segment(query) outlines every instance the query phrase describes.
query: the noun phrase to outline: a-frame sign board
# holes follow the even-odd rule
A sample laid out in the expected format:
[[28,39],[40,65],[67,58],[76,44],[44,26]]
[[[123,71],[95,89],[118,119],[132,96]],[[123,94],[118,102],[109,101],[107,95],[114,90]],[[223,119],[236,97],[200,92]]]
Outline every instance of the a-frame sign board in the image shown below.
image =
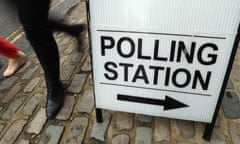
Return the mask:
[[88,0],[87,2],[92,64],[93,70],[94,90],[97,113],[97,121],[102,121],[101,109],[106,109],[171,118],[203,122],[207,123],[203,138],[209,141],[211,136],[227,83],[236,51],[239,38],[240,6],[240,0]]

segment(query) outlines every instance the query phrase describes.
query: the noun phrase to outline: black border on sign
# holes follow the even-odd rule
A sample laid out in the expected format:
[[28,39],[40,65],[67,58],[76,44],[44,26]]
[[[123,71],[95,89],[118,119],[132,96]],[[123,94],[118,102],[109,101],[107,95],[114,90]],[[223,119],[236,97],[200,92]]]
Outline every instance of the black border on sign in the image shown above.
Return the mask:
[[[213,130],[222,102],[225,92],[232,68],[234,61],[235,56],[238,48],[238,46],[240,39],[240,21],[239,23],[237,33],[235,39],[232,50],[231,54],[227,68],[222,85],[220,92],[220,95],[219,95],[217,104],[215,108],[214,114],[213,114],[211,123],[206,123],[206,125],[203,136],[203,140],[204,139],[210,142]],[[91,22],[90,15],[90,1],[92,0],[85,0],[86,4],[88,30],[89,45],[91,60],[91,67],[93,72],[93,67],[92,46],[91,38],[90,23]],[[97,122],[101,123],[103,120],[102,109],[95,107],[96,109],[95,110]],[[92,73],[93,87],[93,89],[95,89],[94,80],[94,76],[92,71]],[[95,106],[96,106],[95,94],[95,90],[94,92],[94,94]]]
[[206,125],[203,137],[206,140],[210,141],[212,132],[218,115],[222,102],[225,92],[230,75],[234,61],[234,60],[237,50],[240,38],[240,23],[239,21],[238,30],[235,39],[231,54],[227,69],[223,82],[220,93],[218,100],[213,117],[211,123],[209,123]]
[[[93,63],[92,48],[91,38],[90,23],[91,19],[90,18],[90,10],[89,6],[90,4],[89,0],[85,0],[86,10],[87,19],[88,29],[88,36],[89,42],[88,40],[89,44],[90,53],[91,61],[91,66],[92,72],[93,70]],[[103,121],[103,119],[102,110],[96,107],[96,100],[95,95],[96,97],[95,90],[93,91],[94,97],[95,110],[97,122],[102,123]],[[91,74],[93,83],[93,89],[95,89],[94,79],[94,75],[93,72]]]

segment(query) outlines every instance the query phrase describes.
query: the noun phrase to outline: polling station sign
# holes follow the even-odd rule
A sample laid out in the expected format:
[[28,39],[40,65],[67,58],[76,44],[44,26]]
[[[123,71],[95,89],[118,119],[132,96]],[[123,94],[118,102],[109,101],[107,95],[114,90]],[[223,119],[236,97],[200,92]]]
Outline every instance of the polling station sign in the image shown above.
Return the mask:
[[211,122],[227,72],[240,22],[240,0],[234,0],[150,0],[89,0],[89,22],[91,46],[91,53],[93,70],[94,90],[96,103],[96,107],[106,109],[137,113],[149,115],[205,122]]

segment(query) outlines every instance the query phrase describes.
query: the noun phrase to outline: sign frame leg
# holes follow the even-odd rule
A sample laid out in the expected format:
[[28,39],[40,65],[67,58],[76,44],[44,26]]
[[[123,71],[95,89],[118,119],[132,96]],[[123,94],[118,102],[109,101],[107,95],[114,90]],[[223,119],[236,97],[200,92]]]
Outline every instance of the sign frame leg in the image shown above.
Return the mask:
[[203,139],[207,141],[210,141],[211,139],[212,134],[214,126],[215,126],[215,122],[211,122],[213,123],[207,123],[207,126],[206,124],[203,136]]
[[[90,25],[89,21],[90,23],[90,15],[89,4],[89,0],[86,0],[85,3],[86,12],[87,16],[88,31],[89,37],[89,43],[90,51],[92,51],[91,38]],[[98,108],[95,108],[96,120],[98,123],[102,123],[103,122],[103,118],[102,109]],[[93,61],[92,57],[92,53],[90,53],[91,57],[91,66],[93,70],[93,66],[92,61]],[[96,106],[96,102],[95,100],[95,104]],[[93,73],[92,76],[93,78]]]
[[218,101],[213,118],[211,123],[207,123],[207,124],[204,131],[203,138],[204,139],[208,141],[212,140],[211,139],[212,134],[219,111],[222,104],[222,101],[224,96],[228,81],[230,77],[230,75],[234,61],[234,60],[238,47],[239,42],[240,44],[239,40],[240,42],[240,23],[239,23],[237,32],[233,46],[233,48],[230,59],[226,74],[224,80],[221,90],[219,99],[218,100]]
[[96,119],[98,123],[102,123],[103,121],[102,109],[97,108],[95,109],[96,113]]

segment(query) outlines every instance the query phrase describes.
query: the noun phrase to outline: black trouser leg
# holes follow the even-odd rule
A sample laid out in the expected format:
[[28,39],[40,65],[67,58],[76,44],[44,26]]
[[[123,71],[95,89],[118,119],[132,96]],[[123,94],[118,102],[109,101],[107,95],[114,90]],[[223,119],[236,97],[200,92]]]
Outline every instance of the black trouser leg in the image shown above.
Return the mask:
[[48,19],[49,25],[52,30],[59,31],[67,32],[69,34],[73,36],[78,37],[80,34],[84,29],[84,24],[66,24],[62,22],[60,22],[56,20],[53,18],[49,17]]
[[27,37],[34,49],[42,67],[44,71],[45,76],[47,85],[47,93],[46,114],[48,119],[54,118],[60,110],[63,103],[64,97],[64,91],[61,84],[59,80],[59,57],[58,48],[48,24],[48,12],[49,8],[50,0],[18,0],[18,5],[19,17],[25,30]]
[[50,0],[41,0],[37,1],[29,0],[19,0],[18,3],[19,16],[20,20],[22,23],[25,30],[26,34],[27,37],[34,49],[43,69],[47,80],[54,82],[58,80],[59,80],[59,59],[58,48],[48,24],[48,12]]

